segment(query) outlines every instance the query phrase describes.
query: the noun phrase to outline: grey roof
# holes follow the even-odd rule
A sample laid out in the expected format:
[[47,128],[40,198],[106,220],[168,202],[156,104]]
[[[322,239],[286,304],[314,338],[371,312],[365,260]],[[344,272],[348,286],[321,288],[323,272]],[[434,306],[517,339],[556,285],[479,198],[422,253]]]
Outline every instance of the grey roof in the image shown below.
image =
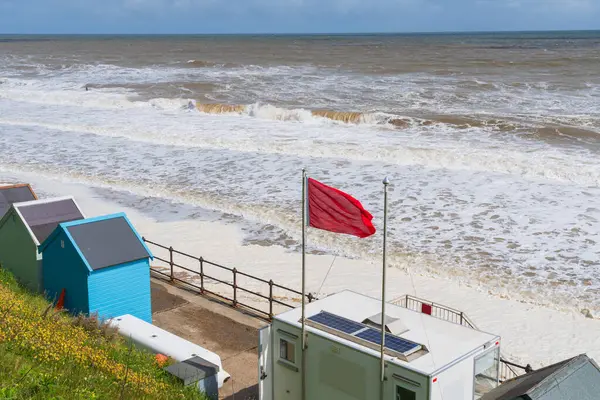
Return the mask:
[[96,270],[111,266],[122,264],[128,262],[148,258],[151,256],[123,216],[114,218],[78,224],[66,228],[79,248],[85,258],[92,269]]
[[595,363],[584,354],[540,369],[512,379],[505,382],[493,390],[482,396],[480,400],[571,400],[596,400],[600,389],[600,371]]
[[168,372],[182,381],[184,385],[189,385],[197,382],[203,379],[216,375],[219,371],[219,366],[216,365],[202,358],[196,356],[181,362],[179,362],[164,368],[164,370]]
[[2,217],[8,210],[13,203],[16,203],[29,201],[36,200],[36,198],[28,185],[18,185],[16,186],[0,186],[0,217]]
[[73,199],[63,199],[56,201],[44,201],[36,202],[26,205],[18,206],[18,210],[40,244],[49,236],[60,223],[83,219],[83,216]]

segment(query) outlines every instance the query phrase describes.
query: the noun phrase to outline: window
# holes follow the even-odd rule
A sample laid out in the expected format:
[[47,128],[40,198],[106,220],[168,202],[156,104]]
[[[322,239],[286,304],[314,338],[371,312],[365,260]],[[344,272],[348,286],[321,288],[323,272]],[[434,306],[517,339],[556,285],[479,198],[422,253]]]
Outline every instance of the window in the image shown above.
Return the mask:
[[498,386],[499,358],[499,346],[490,351],[486,352],[475,359],[474,395],[474,399],[476,400],[493,389]]
[[291,363],[295,363],[295,343],[293,343],[289,341],[284,339],[280,339],[280,359],[282,359],[286,361]]
[[398,386],[396,386],[396,400],[415,400],[416,398],[416,393],[405,388]]

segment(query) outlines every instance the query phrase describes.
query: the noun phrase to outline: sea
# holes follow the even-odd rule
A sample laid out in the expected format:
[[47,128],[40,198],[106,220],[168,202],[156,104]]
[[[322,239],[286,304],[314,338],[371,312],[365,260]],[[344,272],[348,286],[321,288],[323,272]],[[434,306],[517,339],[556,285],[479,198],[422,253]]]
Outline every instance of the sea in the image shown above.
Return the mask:
[[390,267],[462,282],[529,301],[600,312],[600,32],[516,32],[512,33],[274,36],[0,36],[0,181],[20,180],[21,174],[85,185],[111,199],[132,205],[159,219],[180,211],[190,218],[218,220],[239,225],[246,245],[277,246],[300,251],[302,167],[313,178],[354,195],[373,215],[378,232],[366,240],[309,229],[307,241],[309,252],[362,259],[376,274],[381,257],[383,222],[383,178],[390,178],[388,256]]

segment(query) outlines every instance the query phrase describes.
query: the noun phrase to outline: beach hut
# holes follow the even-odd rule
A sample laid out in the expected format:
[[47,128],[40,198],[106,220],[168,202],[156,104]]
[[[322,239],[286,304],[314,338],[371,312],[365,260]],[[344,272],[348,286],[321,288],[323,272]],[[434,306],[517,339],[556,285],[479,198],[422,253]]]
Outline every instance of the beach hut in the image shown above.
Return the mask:
[[124,213],[119,213],[60,224],[40,247],[44,260],[44,289],[50,299],[59,298],[64,289],[64,307],[73,313],[96,314],[103,320],[126,314],[130,314],[138,318],[151,323],[150,266],[151,253]]
[[26,202],[14,203],[0,220],[0,264],[14,275],[19,282],[32,291],[39,291],[43,290],[42,273],[42,256],[38,251],[38,247],[60,223],[85,218],[82,212],[73,197],[61,197]]
[[25,202],[27,201],[38,200],[36,195],[29,184],[17,184],[15,185],[4,185],[0,186],[0,217],[4,215],[10,208],[13,203]]
[[600,368],[596,362],[584,354],[560,362],[528,373],[506,381],[500,386],[484,395],[480,400],[597,400],[600,396]]

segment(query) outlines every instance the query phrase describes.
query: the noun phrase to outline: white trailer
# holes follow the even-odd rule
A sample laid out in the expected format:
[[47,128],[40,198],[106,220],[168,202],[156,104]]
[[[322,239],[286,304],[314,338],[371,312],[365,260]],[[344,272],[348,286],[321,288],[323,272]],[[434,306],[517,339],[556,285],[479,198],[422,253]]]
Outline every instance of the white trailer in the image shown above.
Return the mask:
[[[384,399],[393,400],[475,400],[498,385],[500,336],[472,329],[388,303],[384,320],[386,332]],[[381,304],[379,300],[350,291],[344,291],[306,305],[306,321],[307,338],[305,382],[306,400],[364,400],[379,399],[381,390],[380,368]],[[259,400],[302,400],[301,309],[297,308],[274,317],[272,324],[262,329],[259,336]]]

